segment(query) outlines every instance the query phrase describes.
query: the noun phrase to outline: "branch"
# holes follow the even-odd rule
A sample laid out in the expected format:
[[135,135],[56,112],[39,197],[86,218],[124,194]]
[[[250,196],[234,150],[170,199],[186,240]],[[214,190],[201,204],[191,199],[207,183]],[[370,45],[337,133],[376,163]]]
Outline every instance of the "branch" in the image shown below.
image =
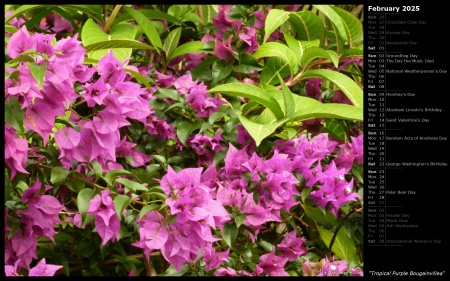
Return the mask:
[[157,276],[157,274],[153,266],[152,265],[150,255],[148,260],[144,254],[143,258],[145,267],[146,268],[147,276]]

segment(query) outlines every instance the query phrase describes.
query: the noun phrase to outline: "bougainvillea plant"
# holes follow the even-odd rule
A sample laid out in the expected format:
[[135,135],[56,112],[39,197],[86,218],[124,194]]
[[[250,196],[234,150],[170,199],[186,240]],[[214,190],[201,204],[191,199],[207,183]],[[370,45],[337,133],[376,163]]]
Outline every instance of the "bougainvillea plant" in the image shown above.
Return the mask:
[[250,5],[5,5],[5,196],[4,219],[5,270],[6,276],[182,276],[362,276],[363,268],[363,41],[361,5]]

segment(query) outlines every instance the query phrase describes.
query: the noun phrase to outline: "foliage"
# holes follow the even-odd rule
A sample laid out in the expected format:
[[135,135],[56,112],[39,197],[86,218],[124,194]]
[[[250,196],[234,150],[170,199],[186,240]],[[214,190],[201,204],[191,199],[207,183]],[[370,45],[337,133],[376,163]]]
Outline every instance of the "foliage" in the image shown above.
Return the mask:
[[5,28],[5,269],[6,275],[142,276],[147,275],[182,276],[299,276],[362,275],[363,245],[362,197],[363,187],[363,102],[362,19],[357,17],[361,6],[301,5],[6,5]]

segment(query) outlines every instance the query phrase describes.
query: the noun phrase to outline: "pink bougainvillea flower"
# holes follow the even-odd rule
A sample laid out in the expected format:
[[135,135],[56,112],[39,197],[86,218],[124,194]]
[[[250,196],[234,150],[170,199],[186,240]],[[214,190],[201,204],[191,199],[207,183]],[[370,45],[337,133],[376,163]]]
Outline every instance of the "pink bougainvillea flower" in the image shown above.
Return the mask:
[[120,229],[120,222],[116,212],[114,206],[113,200],[109,196],[111,190],[102,190],[101,197],[97,194],[90,202],[89,209],[85,212],[88,214],[95,215],[95,225],[99,234],[102,239],[102,245],[106,245],[106,243],[110,240],[114,242],[116,238],[120,237],[119,231]]
[[10,167],[11,171],[10,179],[13,179],[18,171],[22,173],[29,174],[29,172],[25,170],[27,157],[28,157],[28,144],[27,139],[17,138],[17,134],[14,128],[5,123],[5,163]]
[[101,105],[103,104],[103,100],[109,95],[109,90],[107,86],[105,84],[104,78],[100,77],[97,81],[92,84],[83,86],[83,87],[86,92],[82,97],[86,100],[88,106],[91,107],[95,106],[95,104]]
[[259,10],[258,10],[254,12],[254,14],[256,18],[255,25],[254,23],[254,28],[259,29],[265,26],[265,22],[266,16],[263,11]]
[[212,252],[206,252],[204,256],[204,260],[206,263],[205,271],[210,271],[211,269],[216,268],[223,262],[224,262],[228,261],[227,257],[228,257],[230,250],[230,249],[224,252],[216,253],[214,248],[212,248]]
[[218,13],[214,16],[213,21],[214,26],[222,33],[226,32],[231,26],[236,27],[238,31],[242,27],[242,23],[238,20],[233,20],[228,16],[228,12],[230,9],[232,5],[219,5],[219,9]]
[[21,260],[17,266],[21,268],[25,268],[29,271],[29,266],[32,260],[38,258],[36,253],[37,239],[36,234],[35,236],[30,228],[25,228],[18,231],[15,235],[11,237],[11,243],[15,258]]
[[225,162],[225,167],[223,168],[228,179],[232,179],[234,177],[238,177],[244,172],[248,169],[242,165],[248,160],[248,156],[245,150],[237,150],[230,142],[228,151],[224,160]]
[[335,187],[334,184],[334,180],[326,180],[325,182],[319,190],[315,190],[311,192],[309,198],[314,200],[315,201],[317,206],[321,207],[325,207],[329,202],[333,202],[336,201],[336,196],[334,192]]
[[284,258],[288,258],[288,261],[292,261],[296,260],[299,256],[305,255],[307,252],[307,248],[301,245],[306,241],[306,237],[298,238],[295,230],[292,231],[288,233],[287,233],[283,239],[277,246],[278,252],[279,250],[279,255]]
[[263,273],[265,273],[269,276],[289,276],[289,274],[284,270],[284,266],[288,260],[288,258],[284,258],[275,255],[275,247],[274,247],[271,253],[265,254],[260,257],[260,261],[261,262],[256,265],[256,269],[261,269],[261,273],[259,275]]
[[337,90],[334,94],[332,98],[332,102],[335,103],[341,103],[346,104],[353,105],[353,104],[348,98],[341,90]]
[[82,42],[77,40],[78,33],[70,37],[70,36],[61,39],[55,44],[54,48],[55,52],[55,56],[50,59],[54,59],[56,63],[57,62],[65,63],[72,67],[79,66],[83,64],[84,60],[85,49],[81,45]]
[[202,37],[201,42],[205,43],[205,44],[210,41],[213,41],[214,43],[215,38],[216,37],[214,37],[207,32],[206,32],[204,36]]
[[239,276],[233,268],[228,267],[224,268],[222,267],[220,268],[219,268],[214,271],[214,275],[217,276]]
[[133,267],[128,276],[133,276],[134,278],[135,274],[135,268]]
[[338,260],[331,262],[329,260],[327,256],[325,258],[325,263],[322,269],[318,272],[317,276],[338,276],[343,272],[347,271],[349,268],[347,265],[347,261],[345,260]]
[[95,72],[95,69],[87,66],[85,65],[77,65],[71,69],[73,72],[75,80],[81,83],[85,83],[90,80]]
[[54,137],[56,142],[60,148],[68,149],[72,149],[76,147],[77,147],[80,142],[81,136],[80,132],[76,131],[76,130],[66,126],[57,132],[56,132]]
[[54,53],[54,49],[52,45],[51,44],[52,39],[57,35],[55,34],[45,34],[35,33],[32,37],[33,42],[31,46],[35,46],[37,52],[42,54],[46,54],[48,56],[52,56]]
[[63,266],[48,264],[46,264],[46,261],[44,257],[37,265],[29,270],[29,272],[28,276],[53,276],[56,272],[58,270],[62,268],[63,268]]
[[226,42],[219,41],[216,37],[215,42],[215,44],[214,51],[217,57],[218,57],[221,59],[225,59],[231,54],[238,55],[238,53],[232,49],[230,43],[231,45],[232,36],[229,36]]
[[8,42],[7,47],[7,53],[10,58],[13,59],[15,58],[25,51],[29,50],[31,47],[32,42],[31,41],[31,37],[25,25],[22,28],[12,35]]
[[[16,96],[24,102],[22,103],[21,110],[29,106],[33,103],[33,99],[35,98],[39,99],[43,99],[44,97],[41,92],[38,88],[38,84],[34,78],[31,74],[28,66],[21,68],[18,76],[18,81],[13,81],[12,84],[7,87],[6,90],[7,93],[12,96]],[[10,78],[6,81],[12,81]]]
[[170,194],[170,192],[182,189],[188,186],[191,187],[200,186],[200,178],[203,168],[190,168],[182,170],[176,173],[169,164],[168,168],[168,172],[161,178],[160,183],[162,191],[166,194]]
[[56,116],[65,116],[65,111],[63,107],[58,107],[56,108],[49,105],[47,101],[41,100],[36,100],[34,104],[29,106],[25,112],[24,119],[25,126],[27,130],[33,130],[40,135],[43,139],[43,144],[46,145],[48,140],[49,134],[53,132],[53,128],[55,121]]
[[255,28],[248,27],[244,27],[240,30],[244,30],[245,32],[246,33],[241,33],[239,34],[239,38],[245,42],[248,46],[246,50],[247,53],[252,54],[258,49],[259,45],[258,40],[257,42],[256,32]]
[[49,14],[46,18],[48,23],[50,24],[49,19],[49,17],[53,16],[52,23],[53,23],[53,27],[51,27],[51,30],[56,33],[58,34],[63,33],[68,33],[73,31],[73,29],[71,23],[67,20],[63,18],[57,14]]
[[9,265],[5,265],[5,275],[8,276],[24,276],[19,274],[18,273],[18,266],[21,261],[19,258],[14,264],[14,266]]
[[179,94],[186,94],[190,92],[193,87],[197,86],[197,82],[193,81],[192,78],[191,74],[185,74],[185,75],[178,77],[174,83],[175,88],[178,90]]
[[303,4],[300,4],[296,5],[289,5],[283,8],[283,10],[288,11],[296,12],[302,5]]
[[357,276],[362,277],[363,275],[363,273],[360,268],[354,268],[350,271],[352,272],[352,276]]
[[322,92],[320,86],[320,85],[323,80],[322,78],[309,78],[311,79],[307,79],[305,90],[308,97],[318,99],[316,100],[322,101]]

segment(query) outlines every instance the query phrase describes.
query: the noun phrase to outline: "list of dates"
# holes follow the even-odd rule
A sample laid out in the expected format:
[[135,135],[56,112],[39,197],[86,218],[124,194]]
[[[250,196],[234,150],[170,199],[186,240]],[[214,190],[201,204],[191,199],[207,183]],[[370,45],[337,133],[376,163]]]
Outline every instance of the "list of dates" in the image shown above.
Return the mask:
[[[378,272],[398,272],[402,270],[416,270],[429,272],[444,273],[443,263],[426,262],[422,264],[418,263],[417,259],[431,258],[436,251],[441,251],[448,245],[446,229],[448,213],[446,195],[448,187],[449,163],[447,150],[450,124],[449,113],[448,72],[450,65],[445,45],[436,29],[444,31],[448,25],[444,22],[448,16],[438,12],[431,5],[423,6],[396,6],[392,5],[365,5],[365,109],[365,199],[366,237],[368,261],[366,265],[374,276]],[[373,257],[383,256],[382,261]]]

